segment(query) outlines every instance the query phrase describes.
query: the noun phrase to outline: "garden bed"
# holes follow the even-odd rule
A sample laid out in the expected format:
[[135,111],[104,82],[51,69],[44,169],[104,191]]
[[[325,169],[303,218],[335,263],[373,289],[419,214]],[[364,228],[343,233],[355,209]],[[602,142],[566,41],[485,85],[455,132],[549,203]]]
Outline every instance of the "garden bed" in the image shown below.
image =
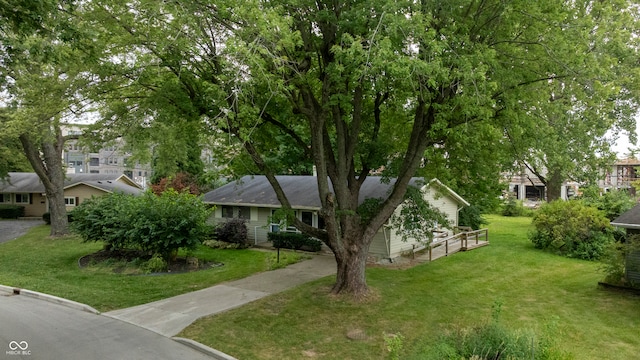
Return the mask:
[[176,274],[204,270],[225,265],[222,263],[202,260],[194,257],[178,257],[167,264],[165,271],[147,271],[144,266],[153,256],[140,251],[124,250],[106,251],[108,250],[101,250],[94,253],[83,256],[78,261],[79,268],[91,268],[112,269],[113,273],[133,275],[168,274]]

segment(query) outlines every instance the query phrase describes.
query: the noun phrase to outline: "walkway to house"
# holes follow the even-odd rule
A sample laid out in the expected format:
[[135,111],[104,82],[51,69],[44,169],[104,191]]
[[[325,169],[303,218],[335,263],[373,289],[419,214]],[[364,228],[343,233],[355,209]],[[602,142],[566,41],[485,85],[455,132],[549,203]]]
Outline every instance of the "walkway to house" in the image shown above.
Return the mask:
[[[238,280],[217,285],[197,291],[180,295],[150,303],[104,313],[104,315],[137,325],[169,337],[174,336],[199,318],[223,312],[243,305],[269,295],[277,293],[320,278],[335,274],[336,270],[335,258],[331,255],[314,255],[311,259],[300,262],[281,269],[260,273]],[[486,232],[473,233],[459,234],[453,237],[433,242],[430,253],[428,247],[424,253],[414,256],[418,262],[429,261],[461,251],[489,244]]]
[[281,269],[256,274],[246,278],[213,286],[202,290],[184,294],[150,303],[109,312],[102,314],[107,316],[140,326],[169,337],[174,336],[199,318],[223,312],[272,294],[277,293],[314,280],[334,274],[336,270],[336,264],[333,256],[315,255],[312,259],[300,262]]

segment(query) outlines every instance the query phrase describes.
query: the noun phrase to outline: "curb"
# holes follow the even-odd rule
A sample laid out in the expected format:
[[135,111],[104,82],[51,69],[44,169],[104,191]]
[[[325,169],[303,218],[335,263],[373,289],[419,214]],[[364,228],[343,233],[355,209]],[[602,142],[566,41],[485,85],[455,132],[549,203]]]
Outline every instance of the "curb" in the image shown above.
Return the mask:
[[172,337],[173,340],[187,346],[213,357],[218,360],[238,360],[238,359],[220,351],[209,347],[193,340],[179,337]]
[[91,313],[98,315],[100,312],[91,306],[70,300],[58,297],[51,295],[28,290],[0,285],[0,291],[8,293],[14,295],[22,295],[28,297],[50,302],[65,306],[71,308]]

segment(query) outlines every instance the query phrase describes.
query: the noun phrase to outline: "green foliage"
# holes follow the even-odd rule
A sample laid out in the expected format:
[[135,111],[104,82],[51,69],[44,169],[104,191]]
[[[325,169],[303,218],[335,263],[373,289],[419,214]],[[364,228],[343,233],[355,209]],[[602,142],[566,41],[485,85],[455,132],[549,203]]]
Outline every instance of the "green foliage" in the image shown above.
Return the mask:
[[25,211],[25,207],[24,206],[4,204],[0,204],[0,218],[9,219],[16,219],[20,217],[24,216]]
[[165,271],[168,265],[165,259],[159,254],[154,254],[149,260],[144,263],[143,268],[147,273],[161,272]]
[[319,240],[310,237],[304,234],[287,232],[270,232],[268,235],[268,240],[272,242],[274,247],[279,248],[284,248],[298,250],[303,250],[317,252],[321,250],[322,244]]
[[407,189],[405,202],[401,205],[399,213],[397,210],[390,220],[391,224],[398,232],[404,241],[411,239],[422,239],[430,243],[433,237],[433,230],[440,226],[445,228],[451,225],[445,213],[434,207],[427,201],[425,200],[424,195],[421,189],[410,185]]
[[[640,288],[640,283],[633,283],[626,276],[627,266],[638,266],[638,264],[629,264],[626,256],[632,252],[640,252],[640,235],[631,235],[626,237],[623,242],[613,242],[607,245],[603,256],[601,260],[602,264],[600,269],[605,275],[604,282],[612,285]],[[633,269],[636,271],[640,271],[640,269]]]
[[501,214],[502,216],[513,217],[521,216],[525,215],[526,211],[523,205],[522,201],[519,200],[512,196],[509,196],[503,205]]
[[470,227],[474,230],[478,230],[484,225],[488,224],[487,220],[483,217],[479,207],[474,205],[470,205],[461,209],[459,213],[459,217],[458,222],[460,226],[466,226]]
[[213,231],[213,235],[216,240],[229,243],[237,244],[238,247],[243,248],[249,247],[251,245],[248,238],[248,234],[247,223],[245,219],[237,218],[231,218],[216,225]]
[[399,360],[401,352],[403,348],[404,337],[400,334],[385,334],[384,339],[385,345],[389,354],[390,359],[395,360]]
[[600,195],[600,190],[596,185],[582,190],[584,191],[580,198],[588,205],[603,211],[609,220],[613,220],[625,212],[633,207],[636,203],[635,199],[627,191],[612,189]]
[[279,251],[279,258],[277,253],[271,253],[266,259],[268,266],[268,270],[276,270],[301,261],[310,258],[310,256],[299,253],[288,251]]
[[422,359],[431,359],[435,360],[446,359],[456,360],[461,359],[479,360],[498,359],[538,359],[545,360],[572,359],[572,356],[558,349],[555,339],[556,334],[553,325],[546,328],[541,337],[530,331],[515,331],[508,328],[500,322],[500,302],[493,305],[491,320],[484,324],[469,328],[458,328],[442,336],[435,344],[424,349]]
[[161,254],[167,261],[180,249],[194,249],[206,235],[209,230],[206,221],[211,212],[199,198],[187,193],[179,193],[168,189],[158,197],[149,191],[137,197],[117,193],[91,199],[84,202],[74,210],[74,221],[71,228],[83,237],[84,241],[103,241],[107,249],[138,249],[154,254]]
[[607,245],[614,240],[613,235],[614,231],[605,215],[597,209],[586,205],[581,200],[571,200],[567,201],[556,201],[542,205],[533,218],[534,230],[529,236],[535,247],[541,249],[546,249],[568,257],[574,257],[587,260],[598,260],[604,253]]

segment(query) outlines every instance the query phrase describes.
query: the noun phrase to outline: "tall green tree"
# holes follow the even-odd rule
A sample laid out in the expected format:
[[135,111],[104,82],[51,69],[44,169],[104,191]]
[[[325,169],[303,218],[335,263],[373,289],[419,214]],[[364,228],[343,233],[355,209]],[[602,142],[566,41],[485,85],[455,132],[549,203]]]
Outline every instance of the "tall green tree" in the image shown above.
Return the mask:
[[1,56],[2,90],[9,95],[9,115],[1,117],[2,135],[19,142],[28,161],[44,185],[51,215],[51,236],[65,235],[68,231],[64,192],[64,170],[62,162],[63,145],[70,136],[63,136],[60,126],[63,118],[82,112],[86,104],[77,91],[87,86],[91,80],[80,66],[93,48],[90,41],[80,35],[73,26],[72,14],[75,8],[72,2],[25,2],[17,0],[1,3],[0,12],[5,15],[0,22],[0,36],[2,40]]
[[[636,124],[635,117],[639,109],[638,95],[640,91],[638,52],[640,41],[638,34],[640,14],[636,5],[626,1],[600,2],[596,1],[572,2],[571,12],[557,14],[549,18],[549,30],[542,29],[536,38],[520,37],[520,41],[536,42],[540,38],[548,38],[553,46],[540,45],[535,50],[521,55],[528,58],[542,58],[547,54],[560,66],[550,80],[532,84],[510,104],[504,124],[505,134],[509,139],[513,156],[518,166],[525,166],[547,186],[547,200],[551,201],[560,198],[562,183],[568,180],[594,183],[601,171],[616,158],[611,149],[612,138],[610,134],[625,132],[629,134],[632,142],[636,141]],[[540,73],[544,72],[545,61],[531,65],[531,70]],[[514,67],[519,65],[520,58],[512,58],[511,63]],[[565,38],[572,39],[569,43]]]
[[[357,1],[347,2],[295,0],[233,3],[203,1],[114,3],[110,1],[91,1],[89,23],[102,28],[100,35],[113,41],[101,60],[100,75],[105,87],[120,93],[109,101],[102,127],[129,126],[132,130],[197,123],[209,134],[241,144],[258,169],[267,176],[285,209],[291,206],[275,178],[274,161],[282,154],[272,139],[288,142],[302,162],[310,159],[316,168],[325,229],[319,230],[293,220],[298,229],[323,240],[334,252],[338,266],[333,292],[366,295],[365,261],[373,237],[404,200],[410,179],[421,167],[429,168],[437,156],[465,156],[472,162],[474,157],[465,146],[475,146],[480,154],[487,142],[468,128],[495,134],[533,127],[538,111],[551,120],[569,112],[588,112],[590,105],[609,100],[612,91],[600,81],[585,81],[593,76],[594,65],[603,65],[602,58],[592,52],[615,38],[622,52],[635,40],[629,31],[612,29],[606,23],[615,20],[616,9],[635,9],[629,1],[617,1],[614,8],[590,1],[559,2],[555,1]],[[373,208],[368,202],[366,214],[359,206],[360,187],[372,170],[394,179],[391,192]],[[556,95],[572,101],[564,111],[554,109]],[[601,25],[614,32],[609,36],[591,36]],[[433,152],[433,146],[449,151]],[[469,170],[467,180],[476,175]]]

